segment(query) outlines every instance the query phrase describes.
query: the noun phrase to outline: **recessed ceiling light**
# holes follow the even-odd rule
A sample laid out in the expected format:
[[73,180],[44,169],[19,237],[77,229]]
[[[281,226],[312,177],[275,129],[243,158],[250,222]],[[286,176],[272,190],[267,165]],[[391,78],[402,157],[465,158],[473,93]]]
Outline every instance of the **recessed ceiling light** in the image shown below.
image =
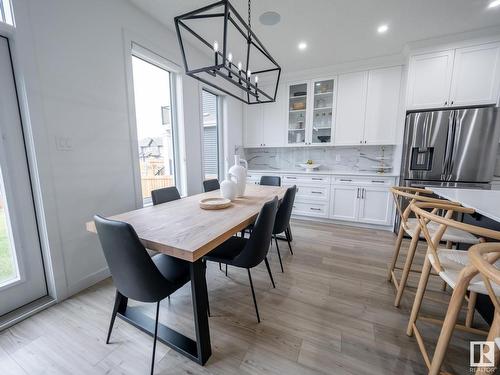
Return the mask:
[[383,24],[381,25],[377,28],[377,32],[379,33],[383,33],[387,32],[389,28],[387,24]]
[[307,48],[307,44],[304,42],[300,42],[298,45],[298,49],[301,50],[305,50]]
[[262,24],[268,26],[272,26],[277,24],[280,22],[281,16],[276,12],[272,11],[268,11],[260,15],[259,20]]
[[500,0],[493,0],[495,1],[491,1],[488,6],[488,8],[492,8],[500,6]]

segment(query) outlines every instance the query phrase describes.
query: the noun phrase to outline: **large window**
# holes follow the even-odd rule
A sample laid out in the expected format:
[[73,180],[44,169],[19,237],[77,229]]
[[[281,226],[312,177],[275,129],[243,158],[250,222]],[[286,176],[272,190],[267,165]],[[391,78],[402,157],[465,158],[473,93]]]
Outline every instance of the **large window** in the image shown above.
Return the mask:
[[219,178],[219,172],[220,168],[219,157],[220,150],[219,137],[220,130],[219,121],[219,97],[216,95],[206,90],[202,90],[202,125],[203,147],[203,171],[205,180],[215,178]]
[[144,204],[151,204],[151,190],[172,186],[176,184],[174,139],[175,131],[173,116],[173,105],[172,96],[173,92],[172,79],[173,74],[167,70],[136,56],[132,56],[132,64],[134,88],[135,110],[136,116],[142,195]]
[[0,0],[0,22],[3,22],[12,25],[14,24],[13,19],[13,17],[11,5],[11,1],[9,0]]

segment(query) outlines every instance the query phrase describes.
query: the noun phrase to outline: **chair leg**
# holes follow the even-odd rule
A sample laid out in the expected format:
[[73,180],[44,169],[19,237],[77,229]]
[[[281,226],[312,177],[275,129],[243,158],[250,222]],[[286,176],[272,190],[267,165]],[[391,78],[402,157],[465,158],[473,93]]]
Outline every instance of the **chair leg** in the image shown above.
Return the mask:
[[[486,341],[493,341],[500,336],[500,314],[494,314],[494,318],[489,331]],[[494,345],[494,367],[492,368],[497,368],[500,361],[500,350],[498,345]],[[474,375],[482,375],[491,374],[492,367],[478,367]]]
[[247,269],[248,273],[249,280],[251,288],[252,294],[253,299],[256,313],[257,317],[258,323],[260,323],[260,318],[255,295],[253,284],[251,276],[250,269]]
[[403,269],[402,275],[400,280],[398,286],[396,297],[394,303],[394,307],[399,307],[402,297],[405,288],[407,283],[408,278],[412,264],[419,239],[420,231],[416,230],[410,244]]
[[442,327],[430,366],[429,375],[438,375],[443,362],[452,335],[456,324],[457,320],[469,283],[470,279],[461,277],[457,283],[453,291]]
[[404,234],[404,230],[402,225],[400,225],[398,236],[396,242],[392,260],[388,270],[387,281],[391,282],[392,276],[392,272],[394,269],[396,265],[398,258]]
[[220,261],[219,264],[219,268],[222,272],[222,267]]
[[160,302],[157,302],[156,314],[155,327],[154,335],[153,348],[152,358],[151,365],[151,375],[153,375],[154,371],[154,366],[155,356],[157,337],[158,328],[159,314]]
[[476,303],[477,299],[477,292],[473,292],[471,291],[469,295],[467,310],[466,321],[465,323],[466,327],[472,327],[473,320],[474,316]]
[[282,273],[284,272],[283,265],[282,266],[282,261],[280,253],[280,251],[277,238],[276,235],[273,235],[275,241],[277,252],[279,259],[281,269]]
[[285,235],[288,243],[289,249],[291,254],[293,255],[293,253],[291,245],[291,241],[289,232],[289,228],[288,227],[285,231]]
[[271,271],[267,257],[264,258],[264,259],[266,267],[270,277],[273,287],[274,289],[275,287],[275,285]]
[[289,224],[287,228],[290,241],[293,241],[293,238],[290,225]]
[[227,278],[228,274],[228,266],[226,262],[225,267],[225,275]]
[[119,310],[123,310],[126,308],[127,302],[127,298],[125,297],[117,290],[116,292],[114,305],[112,314],[108,331],[106,342],[106,344],[109,344],[109,342],[116,316]]
[[417,291],[415,297],[410,317],[407,329],[407,335],[412,337],[413,333],[413,324],[416,322],[423,298],[427,285],[431,269],[431,264],[429,259],[426,255],[420,279]]

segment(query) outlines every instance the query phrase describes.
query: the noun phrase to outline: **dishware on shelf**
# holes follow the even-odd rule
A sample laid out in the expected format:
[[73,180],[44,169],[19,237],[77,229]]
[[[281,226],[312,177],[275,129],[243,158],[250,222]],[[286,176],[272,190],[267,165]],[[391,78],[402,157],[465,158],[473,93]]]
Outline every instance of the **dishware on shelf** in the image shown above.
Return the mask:
[[229,201],[233,201],[236,197],[238,190],[238,188],[236,184],[231,178],[232,174],[228,173],[227,172],[225,180],[221,182],[220,187],[220,193],[222,197],[231,200]]
[[321,166],[321,164],[313,164],[303,163],[298,165],[306,170],[306,172],[313,172],[313,171]]
[[318,135],[317,137],[321,143],[328,143],[330,141],[331,137],[330,135]]
[[[236,196],[241,198],[244,194],[246,185],[246,181],[248,165],[247,160],[241,159],[239,155],[234,155],[235,164],[229,169],[229,174],[231,175],[231,179],[236,183],[237,187],[237,192]],[[245,163],[245,168],[240,164]]]
[[307,92],[303,91],[298,91],[294,93],[293,96],[295,97],[302,96],[306,96]]
[[205,198],[200,200],[199,202],[200,208],[207,210],[214,210],[223,209],[229,207],[231,204],[231,200],[227,199],[228,198],[216,197],[213,197],[209,198]]
[[301,110],[305,109],[306,105],[304,101],[300,101],[292,103],[292,110]]
[[296,135],[296,143],[301,143],[302,141],[302,136],[301,132],[297,132]]

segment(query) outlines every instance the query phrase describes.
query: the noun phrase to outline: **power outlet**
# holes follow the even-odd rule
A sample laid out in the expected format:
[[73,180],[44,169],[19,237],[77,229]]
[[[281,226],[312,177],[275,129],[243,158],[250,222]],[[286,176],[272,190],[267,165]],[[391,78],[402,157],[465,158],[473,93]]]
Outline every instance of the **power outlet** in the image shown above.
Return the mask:
[[73,150],[72,139],[73,138],[67,137],[56,136],[55,139],[56,145],[56,149],[59,151],[71,151]]

